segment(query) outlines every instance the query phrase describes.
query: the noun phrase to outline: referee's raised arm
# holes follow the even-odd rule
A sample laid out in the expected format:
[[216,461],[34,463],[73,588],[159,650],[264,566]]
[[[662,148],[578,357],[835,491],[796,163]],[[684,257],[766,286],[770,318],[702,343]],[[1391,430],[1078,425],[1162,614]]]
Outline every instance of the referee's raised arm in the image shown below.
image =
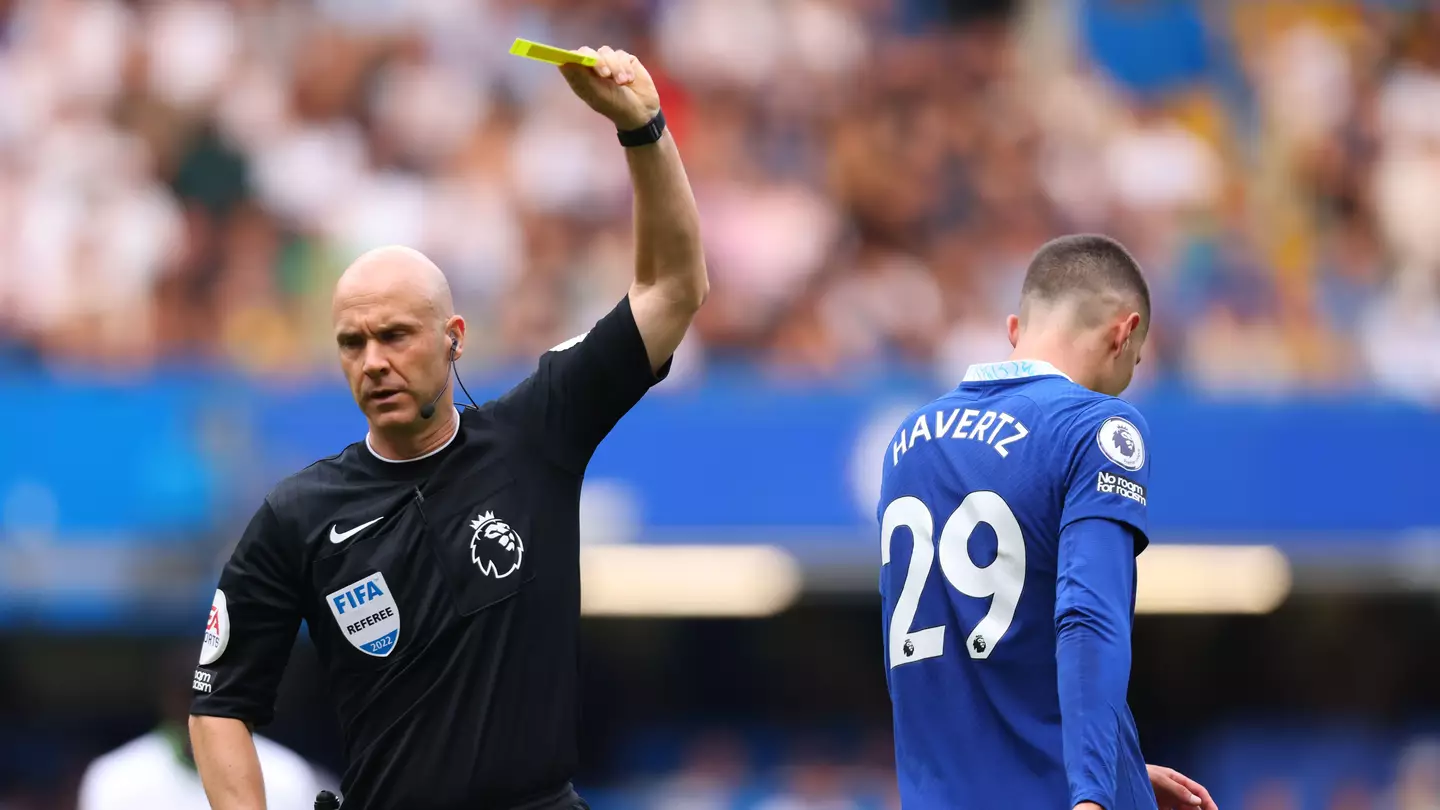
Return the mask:
[[667,127],[653,80],[641,62],[625,50],[576,48],[598,59],[593,67],[570,64],[559,68],[577,96],[614,124],[628,163],[633,187],[635,274],[626,297],[588,332],[559,345],[541,357],[537,372],[499,400],[498,414],[529,434],[565,467],[582,470],[594,450],[624,414],[668,372],[670,361],[709,291],[697,206],[676,144]]
[[585,47],[576,50],[596,56],[598,64],[591,68],[572,64],[559,68],[577,96],[616,125],[620,141],[625,147],[634,193],[635,276],[629,294],[631,308],[654,372],[659,372],[675,351],[709,290],[701,239],[698,209],[675,142],[666,127],[655,83],[639,59],[624,51],[602,47],[597,51]]

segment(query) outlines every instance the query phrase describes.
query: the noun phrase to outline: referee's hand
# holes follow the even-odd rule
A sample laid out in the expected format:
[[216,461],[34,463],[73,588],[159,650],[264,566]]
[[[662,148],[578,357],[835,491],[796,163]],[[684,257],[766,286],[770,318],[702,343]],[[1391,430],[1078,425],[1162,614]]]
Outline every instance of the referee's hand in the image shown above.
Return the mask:
[[639,129],[647,124],[661,110],[658,93],[650,74],[637,58],[623,50],[615,50],[603,45],[598,51],[588,47],[575,48],[578,52],[597,57],[597,64],[591,67],[571,63],[560,66],[560,70],[574,92],[594,110],[610,119],[620,131]]

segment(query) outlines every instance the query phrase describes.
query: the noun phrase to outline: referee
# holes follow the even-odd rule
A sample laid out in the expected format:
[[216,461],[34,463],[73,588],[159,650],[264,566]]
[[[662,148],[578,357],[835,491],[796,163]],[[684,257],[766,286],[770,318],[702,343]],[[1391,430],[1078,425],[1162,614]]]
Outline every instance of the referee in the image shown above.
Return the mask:
[[545,810],[588,807],[570,785],[576,763],[578,639],[580,592],[578,511],[583,473],[594,450],[621,417],[666,374],[673,354],[708,291],[696,208],[676,145],[666,130],[656,90],[646,68],[626,52],[600,48],[596,66],[560,68],[576,95],[616,125],[634,184],[635,277],[627,295],[587,333],[541,355],[536,372],[495,401],[457,413],[448,379],[465,347],[466,323],[455,313],[445,277],[426,257],[405,248],[380,248],[359,258],[338,281],[333,302],[334,329],[343,370],[369,428],[367,437],[283,480],[264,498],[221,574],[194,679],[189,731],[206,793],[215,810],[264,808],[264,790],[251,730],[272,720],[275,693],[301,619],[306,621],[338,707],[346,762],[341,785],[345,810]]

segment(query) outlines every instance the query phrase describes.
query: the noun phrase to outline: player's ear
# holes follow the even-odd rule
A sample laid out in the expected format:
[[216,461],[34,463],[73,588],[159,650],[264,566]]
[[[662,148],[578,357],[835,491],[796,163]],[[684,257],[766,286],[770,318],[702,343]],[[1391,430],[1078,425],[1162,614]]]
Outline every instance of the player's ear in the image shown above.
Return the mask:
[[1017,346],[1020,333],[1020,318],[1016,315],[1012,314],[1007,317],[1007,331],[1010,343],[1014,349]]
[[1143,335],[1140,330],[1142,319],[1139,313],[1131,312],[1127,318],[1125,324],[1125,346],[1127,350],[1135,343],[1134,347],[1137,353],[1139,349],[1138,343],[1143,340]]
[[1118,355],[1122,355],[1130,349],[1133,340],[1137,337],[1135,333],[1139,323],[1138,313],[1130,313],[1123,319],[1117,322],[1112,322],[1111,333],[1111,342],[1112,350]]

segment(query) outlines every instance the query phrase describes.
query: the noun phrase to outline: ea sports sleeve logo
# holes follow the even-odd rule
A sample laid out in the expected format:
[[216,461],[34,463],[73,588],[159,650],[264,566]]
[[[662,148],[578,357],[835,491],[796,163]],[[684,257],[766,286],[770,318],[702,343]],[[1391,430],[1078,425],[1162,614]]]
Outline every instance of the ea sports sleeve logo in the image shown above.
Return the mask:
[[523,541],[509,524],[495,517],[492,512],[485,512],[469,524],[474,531],[471,540],[472,559],[482,572],[497,579],[503,579],[521,568],[523,553]]
[[210,665],[219,659],[228,645],[230,634],[230,622],[226,597],[223,590],[217,589],[208,615],[199,662],[201,666]]
[[1139,430],[1129,421],[1120,417],[1111,417],[1102,424],[1097,437],[1098,445],[1107,458],[1119,466],[1132,472],[1140,470],[1145,465],[1146,455],[1144,441]]

